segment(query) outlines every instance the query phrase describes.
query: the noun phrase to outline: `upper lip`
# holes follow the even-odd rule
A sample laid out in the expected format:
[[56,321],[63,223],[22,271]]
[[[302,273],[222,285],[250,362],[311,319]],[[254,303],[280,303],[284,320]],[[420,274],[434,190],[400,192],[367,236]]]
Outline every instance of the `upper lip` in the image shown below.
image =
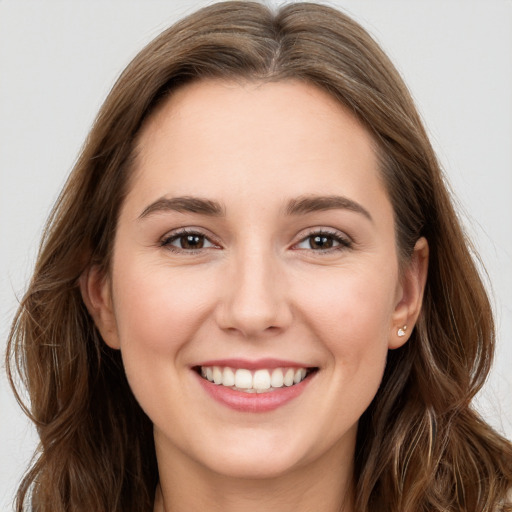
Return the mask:
[[192,366],[195,367],[206,367],[211,366],[226,367],[254,370],[260,369],[289,368],[315,368],[311,365],[289,360],[270,358],[265,358],[254,360],[250,360],[239,358],[229,358],[227,359],[220,359],[204,361]]

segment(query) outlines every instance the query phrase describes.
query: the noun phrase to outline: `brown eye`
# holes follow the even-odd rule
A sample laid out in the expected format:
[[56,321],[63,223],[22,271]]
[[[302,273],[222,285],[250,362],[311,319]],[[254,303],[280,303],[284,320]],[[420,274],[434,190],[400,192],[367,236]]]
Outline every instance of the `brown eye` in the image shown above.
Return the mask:
[[309,244],[311,249],[331,249],[334,245],[335,241],[334,241],[332,236],[320,235],[316,235],[309,237]]
[[298,249],[303,249],[312,250],[318,252],[342,249],[351,247],[351,241],[340,234],[336,233],[322,232],[316,232],[302,239],[295,247]]
[[180,232],[182,233],[177,233],[168,237],[161,242],[161,246],[166,247],[172,250],[191,251],[195,251],[216,246],[206,237],[206,236],[200,233],[190,232]]
[[185,249],[199,249],[203,248],[205,240],[204,236],[195,234],[190,234],[186,235],[183,235],[178,238],[180,248]]

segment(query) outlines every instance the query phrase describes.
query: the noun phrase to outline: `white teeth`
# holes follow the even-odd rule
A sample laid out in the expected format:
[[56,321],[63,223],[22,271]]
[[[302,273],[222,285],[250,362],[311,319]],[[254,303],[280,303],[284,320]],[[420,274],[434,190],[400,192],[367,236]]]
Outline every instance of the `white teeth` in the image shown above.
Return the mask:
[[222,370],[218,367],[213,367],[213,382],[216,384],[221,384],[223,381],[223,377]]
[[264,369],[259,369],[253,372],[247,369],[234,369],[229,367],[209,366],[199,368],[202,377],[213,383],[234,389],[251,393],[257,392],[261,393],[278,389],[284,386],[289,387],[302,381],[307,376],[307,370],[304,368],[277,368],[272,370]]
[[243,369],[237,369],[235,375],[235,387],[243,389],[247,389],[252,388],[253,382],[252,374],[249,370]]
[[257,370],[254,374],[252,387],[257,390],[268,390],[271,386],[271,378],[268,370],[263,369]]
[[306,374],[306,373],[305,369],[299,369],[295,371],[295,372],[293,380],[294,384],[300,383],[302,379],[303,380]]
[[232,369],[228,367],[225,367],[223,373],[223,378],[222,385],[230,387],[235,385],[235,375]]
[[271,387],[277,388],[282,387],[284,382],[284,378],[282,369],[278,368],[272,372],[271,383]]
[[284,385],[290,387],[288,386],[292,386],[294,382],[294,370],[290,368],[290,369],[287,370],[284,376]]

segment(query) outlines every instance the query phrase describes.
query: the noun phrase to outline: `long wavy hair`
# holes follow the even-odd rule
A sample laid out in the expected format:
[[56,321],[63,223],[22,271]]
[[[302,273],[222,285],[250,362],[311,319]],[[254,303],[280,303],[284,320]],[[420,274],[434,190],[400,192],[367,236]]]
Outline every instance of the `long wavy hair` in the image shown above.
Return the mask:
[[[406,262],[419,236],[427,237],[430,248],[429,272],[421,315],[411,338],[402,348],[389,352],[385,373],[376,397],[359,421],[354,480],[357,512],[511,511],[506,495],[512,484],[512,445],[485,423],[470,405],[488,374],[495,346],[492,311],[468,243],[456,215],[437,160],[405,84],[384,53],[364,29],[347,16],[330,7],[307,3],[290,4],[275,11],[258,3],[231,1],[208,6],[170,27],[139,53],[119,78],[102,107],[75,166],[48,220],[31,282],[14,319],[8,345],[7,360],[9,377],[22,407],[36,425],[41,443],[18,491],[16,505],[19,512],[28,504],[36,512],[151,512],[158,478],[151,422],[138,405],[128,385],[119,353],[104,344],[82,301],[78,280],[93,263],[108,272],[118,213],[129,186],[135,141],[139,130],[154,108],[179,86],[202,79],[217,78],[264,81],[301,80],[323,89],[349,109],[373,136],[385,186],[394,209],[400,262]],[[30,405],[24,405],[14,383],[19,382],[28,389]]]

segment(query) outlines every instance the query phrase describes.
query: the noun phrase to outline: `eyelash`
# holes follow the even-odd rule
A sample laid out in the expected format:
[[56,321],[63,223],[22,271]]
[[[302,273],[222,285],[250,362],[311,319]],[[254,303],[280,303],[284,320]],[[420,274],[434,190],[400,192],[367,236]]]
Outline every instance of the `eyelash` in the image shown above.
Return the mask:
[[182,229],[167,236],[162,239],[159,245],[173,252],[186,253],[198,253],[203,250],[210,247],[204,248],[202,247],[198,249],[187,249],[179,247],[172,246],[171,243],[185,237],[190,236],[200,237],[203,241],[207,241],[214,247],[219,247],[218,244],[212,241],[204,234],[198,231],[189,229]]
[[327,238],[339,244],[339,245],[325,249],[315,249],[311,248],[307,249],[298,248],[294,250],[309,250],[315,253],[320,255],[348,249],[352,248],[353,244],[351,240],[346,236],[344,236],[337,231],[332,231],[324,229],[320,229],[318,230],[314,230],[309,233],[298,242],[295,246],[307,241],[309,239],[311,244],[312,239],[316,237],[322,237]]
[[[339,245],[325,249],[301,248],[297,248],[293,250],[305,250],[320,254],[325,254],[352,248],[353,244],[349,237],[343,236],[338,232],[323,229],[311,231],[293,246],[295,247],[305,242],[309,239],[311,245],[311,240],[315,237],[322,237],[327,238]],[[197,249],[188,249],[171,245],[175,241],[188,236],[200,237],[203,241],[207,241],[213,248],[219,248],[219,244],[211,240],[204,234],[199,231],[188,229],[182,229],[167,236],[162,239],[159,245],[173,252],[182,253],[198,253],[211,247],[201,247]]]

